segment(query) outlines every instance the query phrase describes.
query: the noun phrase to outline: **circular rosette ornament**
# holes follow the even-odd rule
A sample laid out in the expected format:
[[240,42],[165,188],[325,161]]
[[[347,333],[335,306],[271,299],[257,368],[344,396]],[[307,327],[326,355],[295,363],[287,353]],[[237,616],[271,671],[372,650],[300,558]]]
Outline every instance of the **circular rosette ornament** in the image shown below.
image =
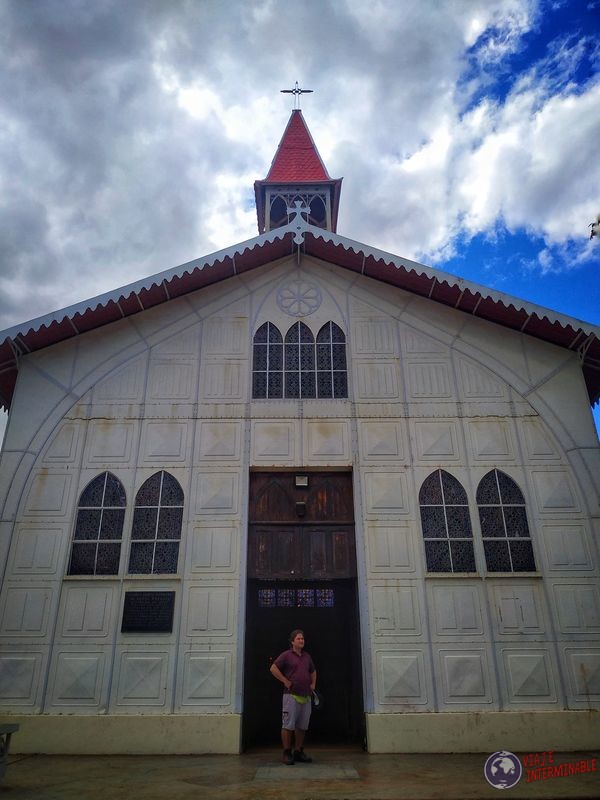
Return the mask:
[[320,307],[322,300],[321,291],[317,286],[309,282],[301,280],[295,280],[280,288],[277,294],[277,302],[280,309],[285,313],[294,317],[304,317],[313,313]]

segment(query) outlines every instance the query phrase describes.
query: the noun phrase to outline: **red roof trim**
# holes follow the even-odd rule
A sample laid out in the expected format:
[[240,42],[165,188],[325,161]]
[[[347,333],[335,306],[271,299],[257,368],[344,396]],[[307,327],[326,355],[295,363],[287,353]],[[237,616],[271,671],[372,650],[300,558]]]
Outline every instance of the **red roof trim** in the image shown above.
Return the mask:
[[[600,339],[594,326],[557,314],[560,319],[550,319],[551,311],[524,302],[522,307],[515,306],[517,300],[461,280],[412,262],[404,262],[392,256],[309,226],[305,232],[303,250],[307,254],[343,268],[365,275],[478,317],[571,350],[586,345],[582,367],[592,405],[600,398]],[[293,232],[284,228],[203,259],[198,260],[140,282],[78,305],[10,329],[0,344],[0,399],[7,408],[12,400],[18,370],[18,354],[35,351],[137,313],[148,308],[291,255],[295,250]]]

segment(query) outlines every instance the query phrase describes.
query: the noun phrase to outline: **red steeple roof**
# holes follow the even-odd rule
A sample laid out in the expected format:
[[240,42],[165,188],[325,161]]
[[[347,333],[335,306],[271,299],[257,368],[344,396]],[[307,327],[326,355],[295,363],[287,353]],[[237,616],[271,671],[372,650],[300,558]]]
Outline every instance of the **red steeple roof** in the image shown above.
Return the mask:
[[331,180],[304,121],[301,110],[295,109],[292,113],[266,178],[268,182],[286,183],[324,181]]
[[283,224],[286,208],[283,204],[288,203],[300,196],[295,194],[300,191],[304,200],[311,208],[311,222],[330,231],[336,232],[342,178],[332,180],[320,156],[300,110],[295,108],[291,114],[266,178],[254,182],[257,213],[258,229],[260,234]]

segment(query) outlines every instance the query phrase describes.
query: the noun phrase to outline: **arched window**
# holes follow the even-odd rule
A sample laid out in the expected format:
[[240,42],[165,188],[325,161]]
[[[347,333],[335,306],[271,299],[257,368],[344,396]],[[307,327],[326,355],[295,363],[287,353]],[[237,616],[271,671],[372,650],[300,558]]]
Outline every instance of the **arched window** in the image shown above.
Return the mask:
[[122,533],[126,502],[126,494],[122,484],[111,472],[104,472],[89,483],[80,496],[72,544],[68,575],[118,575]]
[[494,469],[483,477],[478,487],[476,497],[478,507],[487,568],[489,572],[512,572],[535,571],[535,563],[531,538],[529,531],[523,494],[514,480],[501,471]]
[[253,347],[253,397],[258,399],[279,398],[283,397],[283,342],[281,334],[275,325],[266,321],[255,333]]
[[284,394],[286,398],[315,398],[316,394],[315,367],[315,345],[312,333],[306,324],[300,321],[292,324],[285,337],[285,358],[284,362],[285,374],[285,383]]
[[347,386],[347,377],[346,356],[345,335],[339,326],[332,322],[328,322],[320,330],[317,335],[317,356],[316,360],[317,368],[317,397],[322,398],[344,398],[348,397]]
[[284,198],[278,195],[271,201],[270,214],[270,230],[286,225],[288,223],[287,204]]
[[176,574],[182,525],[184,496],[181,487],[175,478],[164,470],[153,475],[142,484],[136,497],[131,539],[131,546],[128,572],[135,574]]
[[476,571],[471,524],[466,493],[459,481],[444,470],[438,469],[426,478],[421,487],[419,494],[419,500],[427,568],[428,572],[472,572]]
[[308,219],[309,223],[323,228],[326,226],[326,206],[321,196],[314,196],[310,201],[310,210]]
[[298,321],[291,326],[283,340],[278,328],[269,321],[260,326],[254,336],[253,349],[252,398],[257,399],[287,398],[291,399],[324,398],[347,398],[348,394],[345,334],[337,324],[329,321],[319,330],[316,343],[310,329],[305,323]]

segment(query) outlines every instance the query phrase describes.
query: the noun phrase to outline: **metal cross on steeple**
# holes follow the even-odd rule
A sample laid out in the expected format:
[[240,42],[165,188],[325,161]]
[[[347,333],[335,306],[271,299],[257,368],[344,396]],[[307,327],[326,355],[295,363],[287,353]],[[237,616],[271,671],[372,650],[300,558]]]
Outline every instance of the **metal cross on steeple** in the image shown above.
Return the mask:
[[280,90],[281,93],[289,93],[294,95],[294,109],[299,109],[299,96],[304,93],[312,93],[314,90],[306,89],[300,89],[297,80],[293,89],[288,89]]

